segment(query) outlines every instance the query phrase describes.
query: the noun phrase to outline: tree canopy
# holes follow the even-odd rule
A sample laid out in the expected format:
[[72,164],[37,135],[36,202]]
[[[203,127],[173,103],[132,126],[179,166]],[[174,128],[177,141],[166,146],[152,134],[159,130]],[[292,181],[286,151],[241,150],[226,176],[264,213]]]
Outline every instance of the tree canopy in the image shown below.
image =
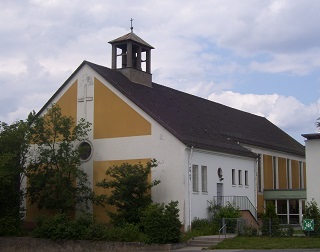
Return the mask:
[[115,225],[121,225],[125,223],[131,223],[136,224],[140,222],[142,213],[152,202],[150,189],[154,186],[160,183],[160,181],[156,180],[149,182],[149,178],[152,168],[157,167],[157,162],[154,158],[144,166],[142,163],[135,164],[123,163],[122,165],[109,168],[106,172],[107,177],[96,185],[105,188],[112,188],[111,196],[107,195],[107,203],[117,207],[116,213],[112,212],[109,212],[110,217]]
[[63,116],[59,105],[53,105],[43,117],[37,116],[33,116],[30,131],[30,138],[32,146],[29,153],[29,162],[27,168],[28,185],[27,190],[30,202],[37,205],[38,209],[49,209],[58,211],[62,213],[74,210],[76,205],[81,203],[87,207],[89,202],[94,200],[94,196],[88,181],[88,175],[80,168],[81,162],[81,154],[87,150],[78,147],[79,143],[87,139],[91,124],[82,119],[76,125],[72,117]]

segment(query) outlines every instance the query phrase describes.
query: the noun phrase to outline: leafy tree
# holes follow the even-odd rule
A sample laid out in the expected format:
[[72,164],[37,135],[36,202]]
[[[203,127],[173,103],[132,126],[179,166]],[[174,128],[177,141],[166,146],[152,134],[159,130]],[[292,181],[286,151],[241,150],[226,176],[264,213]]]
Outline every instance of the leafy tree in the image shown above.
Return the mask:
[[315,123],[317,128],[320,130],[320,118],[318,118],[316,123]]
[[27,191],[32,204],[36,204],[39,209],[46,209],[55,210],[61,213],[69,212],[75,209],[76,204],[81,203],[87,207],[90,201],[94,201],[94,196],[88,181],[88,175],[80,168],[81,162],[81,154],[86,151],[85,149],[77,148],[77,143],[86,140],[88,132],[91,124],[82,119],[75,125],[73,118],[62,115],[59,105],[53,105],[43,117],[37,116],[33,116],[30,131],[30,137],[33,149],[30,153],[30,160],[27,171],[28,183]]
[[109,212],[110,217],[115,225],[121,225],[128,223],[136,224],[140,222],[141,216],[144,209],[149,206],[152,202],[150,191],[152,187],[160,183],[160,181],[156,180],[148,183],[148,177],[150,176],[152,168],[157,167],[157,162],[153,159],[144,166],[140,163],[132,165],[124,162],[122,165],[109,168],[106,172],[107,178],[98,183],[96,185],[105,188],[111,188],[112,190],[111,195],[107,197],[106,203],[117,207],[116,212]]
[[23,194],[21,187],[26,159],[26,155],[28,151],[28,125],[26,121],[18,121],[10,125],[0,121],[0,203],[0,225],[4,229],[0,228],[0,235],[4,235],[6,234],[11,235],[19,231],[20,225],[21,202]]

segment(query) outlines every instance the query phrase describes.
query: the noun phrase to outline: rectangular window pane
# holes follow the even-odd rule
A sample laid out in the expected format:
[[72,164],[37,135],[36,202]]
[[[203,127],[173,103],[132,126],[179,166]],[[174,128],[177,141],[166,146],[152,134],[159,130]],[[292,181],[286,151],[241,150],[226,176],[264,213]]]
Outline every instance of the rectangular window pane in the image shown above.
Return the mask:
[[288,159],[286,161],[286,166],[287,170],[286,175],[287,173],[287,188],[290,189],[291,189],[291,167],[290,163],[291,165],[291,161],[292,160]]
[[242,170],[239,170],[238,173],[238,181],[239,183],[237,184],[242,185]]
[[201,166],[201,178],[202,184],[201,182],[202,186],[202,192],[207,192],[207,166]]
[[277,214],[287,214],[287,200],[277,200]]
[[245,174],[245,185],[248,186],[248,172],[246,169]]
[[273,176],[273,189],[277,189],[277,157],[273,156],[272,160]]
[[299,183],[300,189],[304,189],[304,178],[303,165],[302,161],[299,161]]
[[232,169],[232,185],[235,185],[236,184],[235,179],[235,169]]
[[194,192],[198,192],[199,191],[198,184],[198,165],[193,165],[192,168],[192,182],[193,190]]

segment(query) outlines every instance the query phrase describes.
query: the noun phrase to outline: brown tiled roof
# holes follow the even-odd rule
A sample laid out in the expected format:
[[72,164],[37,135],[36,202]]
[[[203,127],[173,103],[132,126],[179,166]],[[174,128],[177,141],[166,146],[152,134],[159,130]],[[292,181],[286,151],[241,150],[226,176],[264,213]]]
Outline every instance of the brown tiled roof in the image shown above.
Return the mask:
[[245,144],[301,156],[305,156],[304,146],[298,142],[265,118],[245,112],[214,102],[167,87],[154,83],[149,87],[131,82],[130,80],[118,71],[86,61],[84,61],[45,105],[39,112],[40,114],[51,103],[53,99],[77,72],[86,64],[88,65],[133,102],[153,118],[182,142],[187,146],[202,149],[250,157],[254,157],[257,155],[240,145]]
[[124,35],[120,37],[109,42],[111,44],[119,42],[131,40],[136,42],[147,47],[151,49],[154,49],[154,47],[149,44],[142,39],[134,33],[132,32],[129,33]]
[[119,72],[105,67],[88,62],[85,62],[122,93],[146,112],[181,141],[188,146],[193,146],[197,148],[223,152],[247,156],[252,156],[252,153],[237,143],[246,144],[288,153],[304,157],[304,146],[302,145],[265,118],[245,112],[214,102],[154,83],[152,88],[133,83]]

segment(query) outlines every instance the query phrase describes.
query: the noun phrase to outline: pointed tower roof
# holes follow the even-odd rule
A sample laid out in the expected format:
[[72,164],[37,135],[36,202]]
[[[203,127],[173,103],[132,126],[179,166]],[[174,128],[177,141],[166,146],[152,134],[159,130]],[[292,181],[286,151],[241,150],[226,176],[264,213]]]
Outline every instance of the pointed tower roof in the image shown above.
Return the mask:
[[154,49],[154,47],[146,42],[134,33],[132,32],[129,33],[124,35],[120,37],[109,42],[111,44],[113,44],[121,42],[133,41],[141,45],[150,49]]

